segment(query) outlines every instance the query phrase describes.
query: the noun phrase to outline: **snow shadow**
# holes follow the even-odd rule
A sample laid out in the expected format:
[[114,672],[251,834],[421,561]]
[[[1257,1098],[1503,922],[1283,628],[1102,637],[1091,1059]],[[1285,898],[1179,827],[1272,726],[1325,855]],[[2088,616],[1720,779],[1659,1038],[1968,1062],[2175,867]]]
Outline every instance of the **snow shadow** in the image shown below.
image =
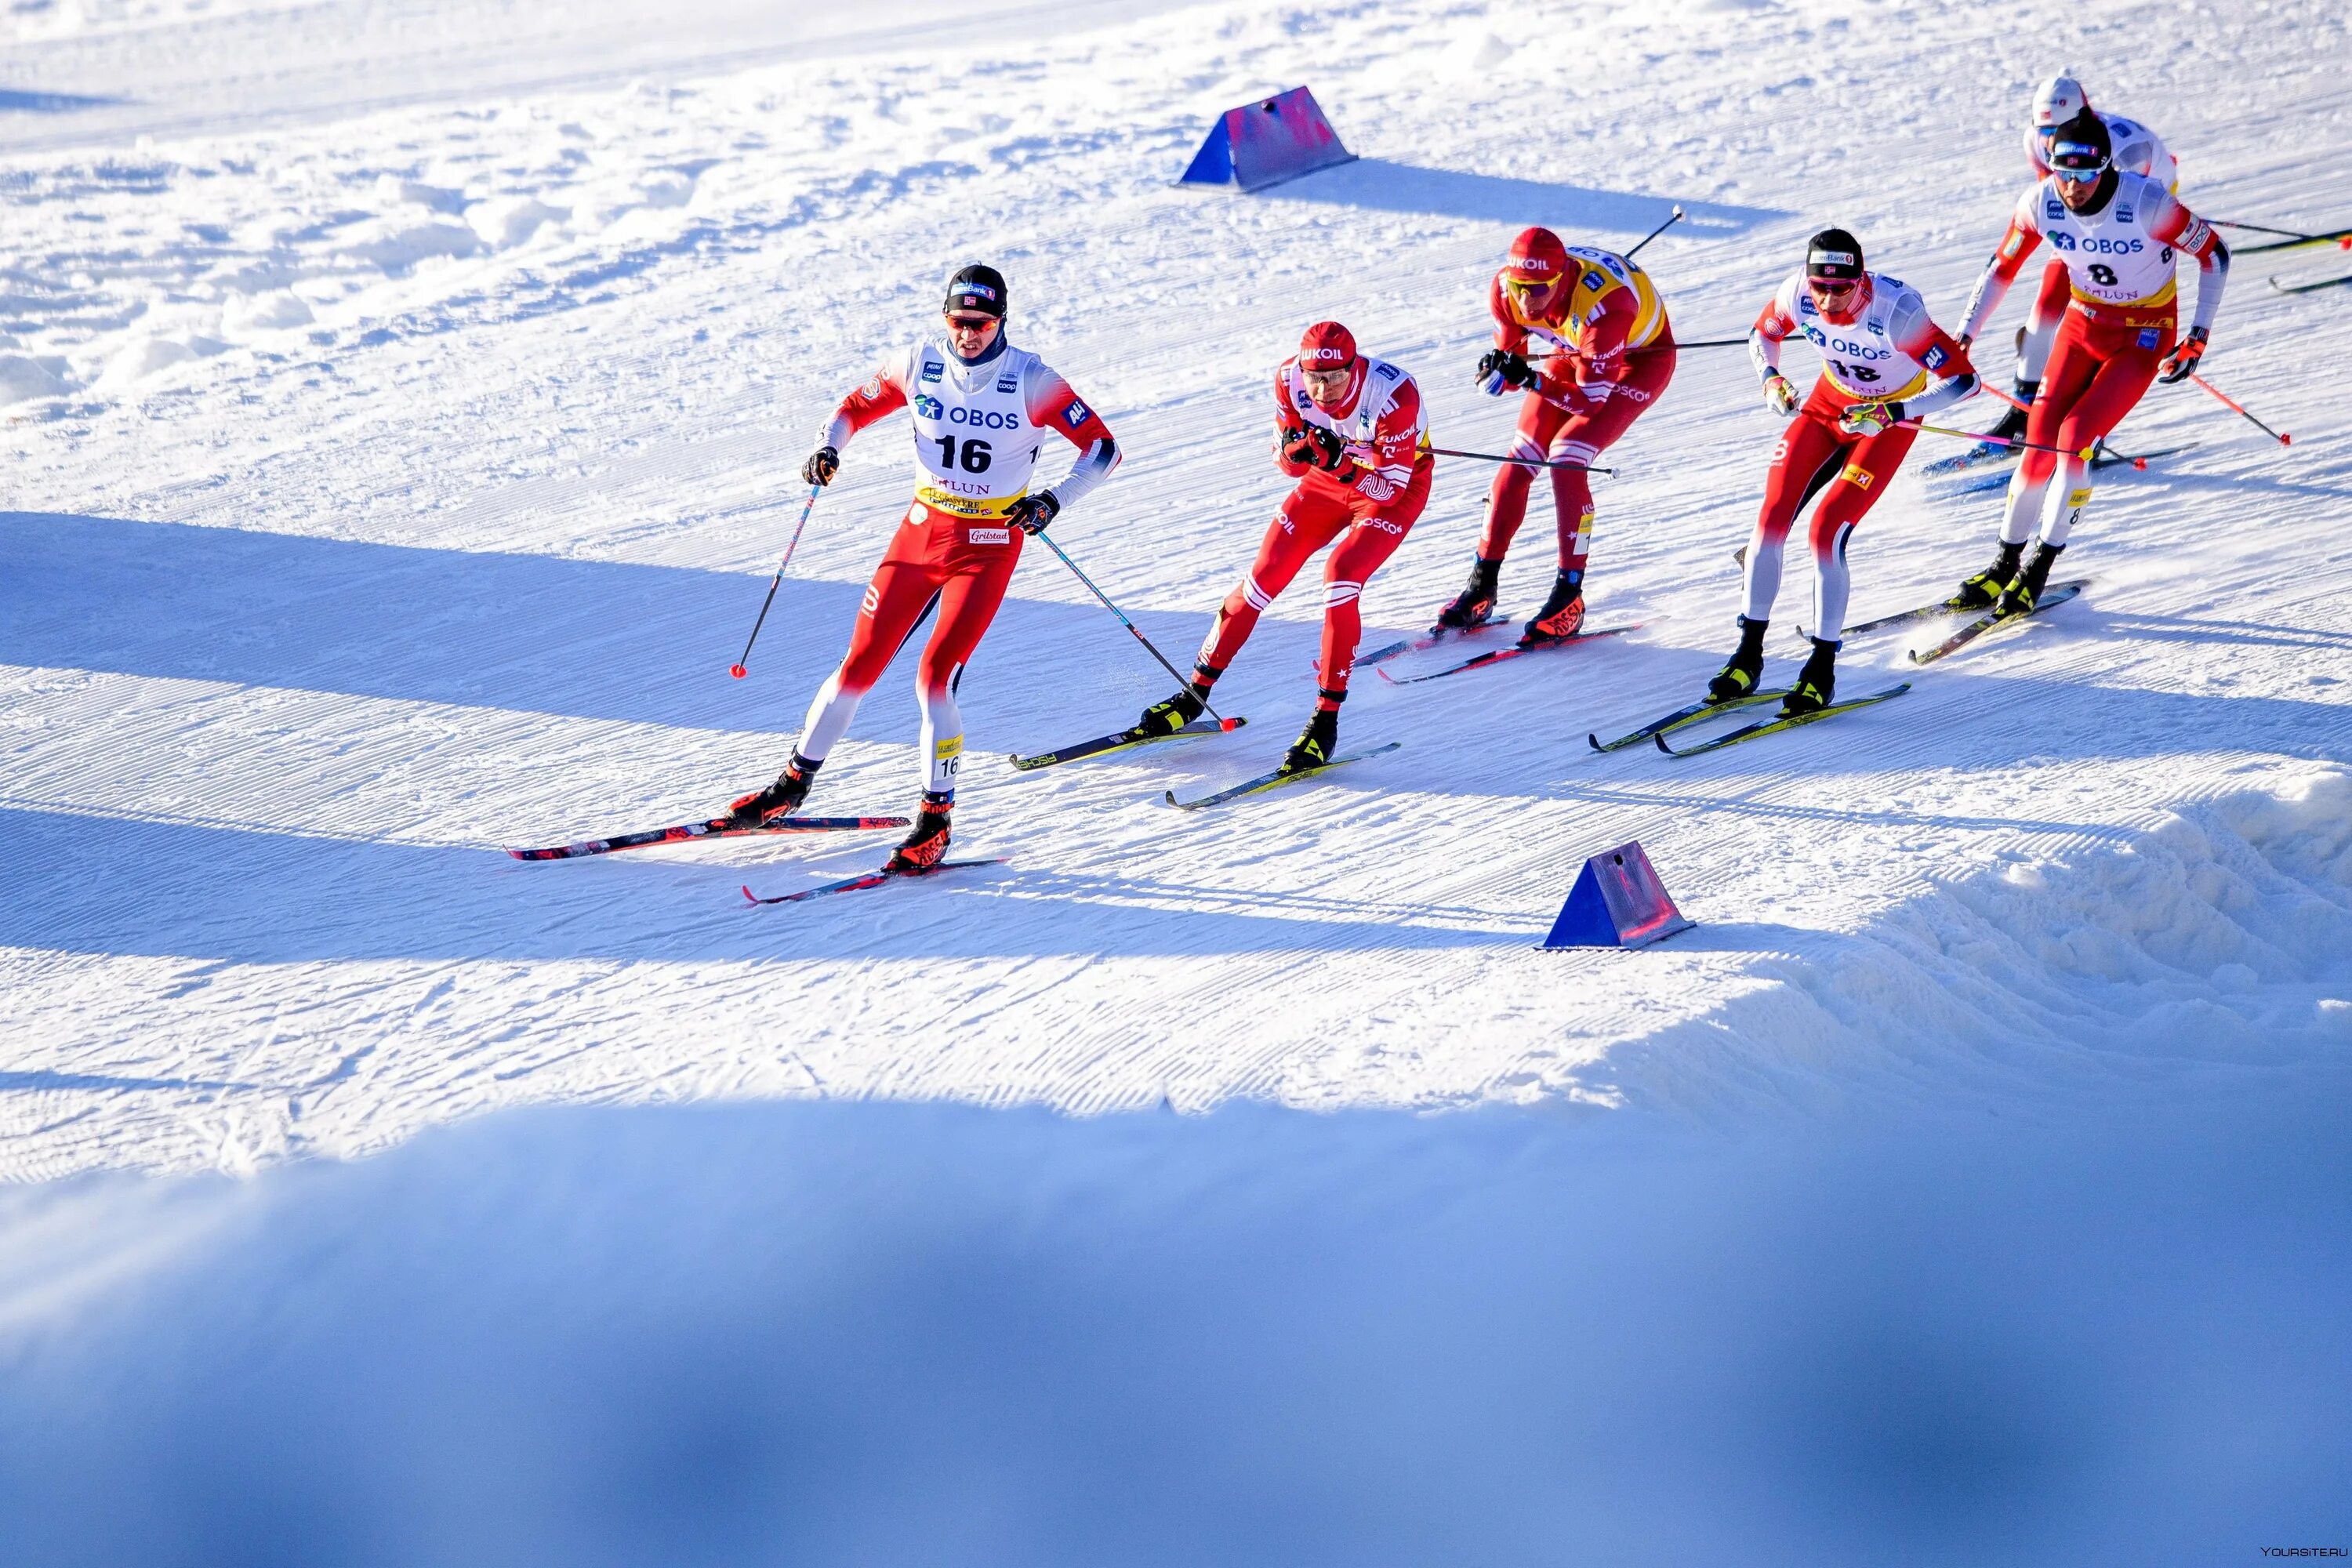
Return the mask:
[[102,1178],[0,1194],[0,1528],[14,1564],[775,1563],[1156,1564],[1889,1563],[2224,1562],[2352,1534],[2352,1319],[2344,1087],[2285,1079],[2194,1100],[2137,1087],[2095,1111],[2028,1103],[2023,1116],[1836,1114],[1722,1140],[1640,1116],[1305,1114],[1259,1108],[1093,1118],[873,1102],[511,1111],[425,1135],[366,1162],[281,1166],[250,1181]]
[[1665,221],[1678,204],[1685,216],[1669,233],[1682,238],[1732,238],[1788,214],[1780,210],[1658,196],[1412,165],[1378,158],[1360,158],[1352,163],[1285,183],[1255,199],[1292,200],[1399,213],[1429,214],[1483,221],[1643,235]]
[[699,846],[674,859],[634,856],[551,866],[514,862],[499,850],[318,837],[229,826],[137,820],[0,807],[0,835],[20,847],[0,879],[0,945],[62,952],[189,957],[246,963],[335,960],[860,960],[874,956],[877,919],[887,921],[892,952],[970,959],[1068,954],[1104,957],[1242,952],[1528,947],[1533,933],[1452,910],[1402,903],[1373,908],[1313,900],[1261,900],[1166,883],[1127,884],[1007,867],[889,889],[887,898],[811,919],[799,908],[748,908],[738,890],[748,880],[764,894],[871,868],[890,834]]
[[44,92],[12,89],[0,89],[0,112],[67,113],[89,109],[118,105],[130,100],[116,97]]

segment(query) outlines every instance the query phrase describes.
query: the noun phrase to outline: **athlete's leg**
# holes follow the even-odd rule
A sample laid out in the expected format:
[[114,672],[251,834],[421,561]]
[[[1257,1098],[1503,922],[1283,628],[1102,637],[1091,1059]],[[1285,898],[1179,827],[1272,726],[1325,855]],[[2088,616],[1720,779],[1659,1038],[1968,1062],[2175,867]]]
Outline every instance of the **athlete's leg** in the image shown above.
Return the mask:
[[2071,295],[2071,286],[2064,262],[2054,257],[2046,264],[2035,299],[2030,311],[2018,354],[2016,378],[2021,383],[2041,382]]
[[[1658,350],[1635,356],[1631,373],[1596,409],[1567,418],[1545,447],[1545,455],[1553,461],[1590,466],[1653,405],[1671,378],[1676,359],[1671,345],[1659,345]],[[1588,562],[1595,510],[1589,474],[1580,467],[1551,469],[1560,572],[1582,575]]]
[[[1487,511],[1477,552],[1481,560],[1502,561],[1524,518],[1530,488],[1538,470],[1517,462],[1498,464],[1490,489]],[[1507,449],[1508,456],[1532,460],[1543,460],[1549,443],[1569,416],[1565,412],[1531,393],[1525,396],[1514,440]]]
[[2091,494],[2090,469],[2080,455],[2115,428],[2146,392],[2157,374],[2162,353],[2157,350],[2132,347],[2120,351],[2098,367],[2088,386],[2074,402],[2055,432],[2055,444],[2066,449],[2059,458],[2059,481],[2048,490],[2040,519],[2039,541],[2053,547],[2063,546]]
[[2024,439],[2034,444],[2024,450],[2009,486],[2000,539],[2004,545],[2022,545],[2032,535],[2042,513],[2044,500],[2056,468],[2055,445],[2060,427],[2103,363],[2084,338],[2081,316],[2070,313],[2060,330],[2041,391],[2029,415]]
[[1226,597],[1202,647],[1195,674],[1212,681],[1225,669],[1254,630],[1261,613],[1289,584],[1310,555],[1346,527],[1351,519],[1347,504],[1337,497],[1311,491],[1303,484],[1287,496],[1264,537],[1254,565]]
[[1768,472],[1764,500],[1748,542],[1746,556],[1746,619],[1759,623],[1769,621],[1781,580],[1784,541],[1805,500],[1833,478],[1845,460],[1847,444],[1833,425],[1833,399],[1817,408],[1811,402],[1784,431]]
[[1850,580],[1846,559],[1847,544],[1853,528],[1876,501],[1916,440],[1916,428],[1897,426],[1856,442],[1813,515],[1810,536],[1815,567],[1815,613],[1811,638],[1834,643],[1841,639],[1850,597]]
[[822,763],[851,722],[865,694],[870,690],[932,599],[939,583],[939,569],[924,563],[897,559],[896,545],[891,554],[877,568],[863,597],[845,660],[820,688],[808,710],[793,752],[807,763]]
[[1318,706],[1334,709],[1345,697],[1361,633],[1360,596],[1372,574],[1398,547],[1426,505],[1432,466],[1423,463],[1407,490],[1384,506],[1366,509],[1329,552],[1325,570],[1325,617],[1318,668],[1320,673]]
[[917,672],[918,697],[921,713],[920,754],[925,774],[925,794],[936,798],[952,796],[961,752],[963,729],[955,693],[961,671],[1001,605],[1021,551],[1016,542],[1000,549],[986,565],[950,576],[940,591],[938,622],[919,658]]

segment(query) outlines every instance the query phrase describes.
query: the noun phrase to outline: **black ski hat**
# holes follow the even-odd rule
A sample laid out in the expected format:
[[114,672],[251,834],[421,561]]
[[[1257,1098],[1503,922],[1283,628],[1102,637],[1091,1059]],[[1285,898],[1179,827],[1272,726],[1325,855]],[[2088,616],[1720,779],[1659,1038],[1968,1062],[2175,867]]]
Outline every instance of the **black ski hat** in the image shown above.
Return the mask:
[[1809,278],[1840,281],[1858,280],[1864,276],[1864,257],[1859,242],[1850,232],[1839,227],[1830,227],[1815,233],[1807,243],[1805,270]]
[[2087,109],[2053,132],[2047,160],[2053,170],[2084,172],[2104,170],[2112,159],[2112,142],[2107,128],[2098,116]]
[[948,312],[961,311],[984,314],[1002,319],[1008,313],[1009,300],[1006,284],[1001,273],[985,264],[973,263],[961,268],[950,280],[943,310]]

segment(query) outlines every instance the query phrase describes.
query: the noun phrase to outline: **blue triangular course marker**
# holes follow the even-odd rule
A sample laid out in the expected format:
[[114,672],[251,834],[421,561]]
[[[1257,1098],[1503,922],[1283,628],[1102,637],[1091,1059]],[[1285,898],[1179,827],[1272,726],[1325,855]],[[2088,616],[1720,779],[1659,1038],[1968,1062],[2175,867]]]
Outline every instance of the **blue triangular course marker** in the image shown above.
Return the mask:
[[1354,161],[1307,89],[1301,86],[1222,113],[1179,183],[1233,184],[1248,193],[1315,171]]
[[1637,840],[1589,858],[1542,946],[1547,949],[1592,947],[1628,948],[1649,944],[1695,925],[1674,904]]

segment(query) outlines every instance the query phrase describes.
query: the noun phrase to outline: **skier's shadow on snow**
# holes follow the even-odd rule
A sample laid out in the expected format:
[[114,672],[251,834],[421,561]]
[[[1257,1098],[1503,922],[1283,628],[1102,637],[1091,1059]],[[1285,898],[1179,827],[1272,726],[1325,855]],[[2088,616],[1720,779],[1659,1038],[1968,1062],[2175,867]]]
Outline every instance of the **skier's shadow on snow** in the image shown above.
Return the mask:
[[[1427,214],[1486,221],[1642,235],[1666,220],[1676,202],[1674,198],[1411,165],[1377,158],[1363,159],[1283,184],[1258,199],[1286,199],[1391,212]],[[1684,220],[1671,232],[1684,238],[1731,238],[1790,214],[1779,210],[1683,199]]]

